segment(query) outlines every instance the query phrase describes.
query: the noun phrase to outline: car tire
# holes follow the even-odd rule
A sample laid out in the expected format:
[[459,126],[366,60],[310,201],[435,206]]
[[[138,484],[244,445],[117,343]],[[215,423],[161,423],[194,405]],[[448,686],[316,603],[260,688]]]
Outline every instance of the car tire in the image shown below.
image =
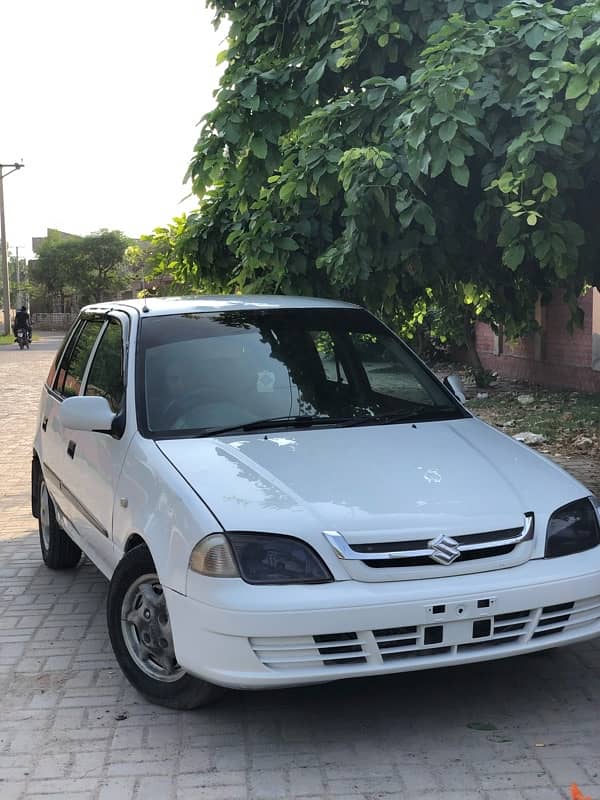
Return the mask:
[[187,673],[176,661],[165,596],[149,551],[145,545],[139,545],[126,553],[113,574],[108,591],[107,612],[108,629],[114,653],[121,668],[132,685],[151,702],[177,710],[189,710],[212,703],[222,696],[225,690]]
[[74,568],[79,563],[81,556],[81,549],[70,538],[62,528],[58,526],[53,502],[47,489],[46,484],[42,476],[39,483],[39,513],[38,524],[41,549],[43,560],[47,567],[55,570]]

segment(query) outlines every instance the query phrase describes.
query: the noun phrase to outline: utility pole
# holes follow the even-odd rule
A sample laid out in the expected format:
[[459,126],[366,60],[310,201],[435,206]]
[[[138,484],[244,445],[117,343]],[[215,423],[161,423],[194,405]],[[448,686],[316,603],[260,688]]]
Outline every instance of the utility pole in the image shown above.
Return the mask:
[[16,256],[16,287],[15,304],[15,308],[17,309],[21,308],[22,304],[21,289],[20,270],[19,255],[19,245],[15,246]]
[[[11,327],[10,312],[10,292],[8,262],[8,254],[5,225],[3,181],[4,177],[25,166],[16,162],[12,164],[0,164],[0,222],[1,250],[2,270],[4,286],[3,297],[4,321],[4,331],[5,335],[10,334]],[[9,169],[5,174],[4,169]]]

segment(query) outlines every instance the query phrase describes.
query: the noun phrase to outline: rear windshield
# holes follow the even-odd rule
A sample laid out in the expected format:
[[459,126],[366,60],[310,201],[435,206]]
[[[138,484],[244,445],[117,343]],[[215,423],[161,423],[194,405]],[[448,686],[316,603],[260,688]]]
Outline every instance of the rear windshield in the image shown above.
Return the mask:
[[402,342],[363,309],[285,309],[262,311],[234,311],[150,317],[142,320],[138,360],[138,405],[141,429],[151,435],[186,434],[251,423],[270,418],[305,416],[335,420],[359,420],[391,413],[413,412],[426,419],[463,417],[466,413]]

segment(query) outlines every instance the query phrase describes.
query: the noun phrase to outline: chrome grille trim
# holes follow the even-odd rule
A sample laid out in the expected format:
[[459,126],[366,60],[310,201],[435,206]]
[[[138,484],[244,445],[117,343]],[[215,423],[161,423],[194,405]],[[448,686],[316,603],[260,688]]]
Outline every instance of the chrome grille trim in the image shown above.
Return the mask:
[[[379,561],[386,561],[398,559],[406,560],[426,558],[431,558],[433,563],[439,563],[437,557],[438,549],[433,546],[439,537],[433,537],[428,543],[429,547],[423,548],[420,541],[407,542],[406,545],[416,545],[418,547],[380,552],[372,552],[355,549],[366,545],[350,545],[340,531],[322,531],[325,537],[334,550],[337,557],[342,560]],[[523,527],[514,536],[506,536],[506,531],[499,532],[502,538],[492,539],[493,533],[485,534],[476,533],[471,535],[475,539],[480,539],[469,544],[470,536],[465,534],[458,537],[445,537],[454,544],[459,552],[459,556],[468,553],[506,547],[514,547],[533,538],[534,526],[534,519],[533,514],[529,513],[524,516]],[[481,541],[483,535],[485,540]]]

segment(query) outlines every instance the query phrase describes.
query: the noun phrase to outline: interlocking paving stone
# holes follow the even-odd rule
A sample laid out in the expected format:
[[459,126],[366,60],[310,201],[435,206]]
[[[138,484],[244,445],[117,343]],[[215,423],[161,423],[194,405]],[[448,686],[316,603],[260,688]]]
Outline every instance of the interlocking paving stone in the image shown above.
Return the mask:
[[[218,706],[195,712],[175,712],[150,705],[127,684],[112,655],[105,623],[106,579],[87,561],[72,572],[52,573],[42,565],[36,525],[29,512],[29,483],[31,448],[40,391],[59,339],[45,336],[29,352],[0,347],[0,800],[277,800],[357,800],[435,798],[442,800],[559,800],[567,797],[569,784],[574,781],[594,800],[600,800],[600,639],[539,656],[315,687],[252,693],[230,692]],[[575,457],[562,464],[599,492],[598,465]]]

